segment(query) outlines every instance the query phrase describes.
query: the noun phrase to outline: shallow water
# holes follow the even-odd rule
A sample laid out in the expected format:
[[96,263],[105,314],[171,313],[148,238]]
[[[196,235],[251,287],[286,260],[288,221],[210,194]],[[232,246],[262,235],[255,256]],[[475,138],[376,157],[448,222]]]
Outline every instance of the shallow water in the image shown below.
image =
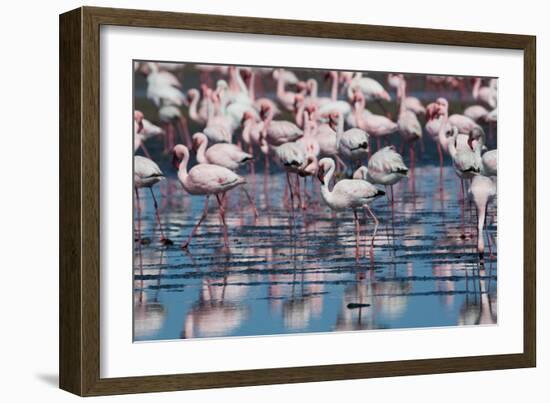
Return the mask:
[[[178,247],[187,237],[203,209],[204,197],[186,195],[174,176],[154,187],[164,230],[175,245],[166,247],[160,245],[151,196],[145,188],[141,190],[141,236],[144,242],[136,242],[134,250],[134,337],[136,341],[186,338],[239,336],[377,329],[388,329],[481,324],[493,324],[497,322],[496,257],[480,265],[475,246],[477,238],[475,205],[466,202],[463,216],[459,197],[460,183],[451,166],[444,167],[442,192],[439,188],[439,167],[429,165],[416,167],[414,187],[411,179],[405,179],[395,186],[394,219],[386,196],[376,200],[371,207],[380,221],[371,263],[366,245],[374,224],[369,219],[366,230],[362,217],[361,240],[358,260],[353,213],[333,214],[321,200],[318,181],[307,180],[307,189],[310,194],[306,210],[297,209],[293,212],[282,204],[286,177],[282,174],[247,176],[247,188],[255,197],[260,216],[256,221],[245,195],[238,188],[230,191],[226,217],[229,233],[230,252],[223,251],[223,237],[215,198],[211,197],[209,215],[193,239],[187,252]],[[489,206],[488,233],[496,245],[496,201]]]

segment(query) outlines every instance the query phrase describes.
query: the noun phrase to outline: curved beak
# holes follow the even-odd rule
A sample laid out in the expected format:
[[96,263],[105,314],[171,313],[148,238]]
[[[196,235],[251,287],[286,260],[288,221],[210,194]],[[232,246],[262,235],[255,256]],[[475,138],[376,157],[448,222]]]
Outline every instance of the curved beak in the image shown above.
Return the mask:
[[320,165],[318,169],[317,176],[317,177],[323,186],[325,184],[324,179],[324,173],[325,175],[324,169],[322,165]]

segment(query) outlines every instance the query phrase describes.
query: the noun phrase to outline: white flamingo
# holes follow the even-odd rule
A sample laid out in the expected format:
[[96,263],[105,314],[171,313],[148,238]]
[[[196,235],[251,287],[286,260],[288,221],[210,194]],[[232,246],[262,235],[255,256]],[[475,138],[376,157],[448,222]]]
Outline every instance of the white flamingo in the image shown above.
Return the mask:
[[[470,197],[472,198],[476,206],[478,218],[477,235],[478,236],[477,249],[480,259],[483,263],[483,258],[485,247],[483,230],[485,226],[487,208],[489,203],[494,199],[497,193],[496,184],[494,179],[481,175],[473,177],[469,192]],[[488,234],[488,239],[490,255],[492,259],[491,239]]]
[[178,178],[184,189],[188,193],[192,195],[206,195],[203,213],[186,241],[182,244],[182,248],[186,249],[195,233],[206,216],[207,217],[209,197],[214,194],[218,200],[220,218],[222,222],[224,234],[224,245],[226,250],[229,250],[229,245],[227,227],[225,219],[225,212],[221,198],[228,191],[236,187],[245,183],[245,179],[234,172],[224,167],[210,164],[200,164],[196,165],[188,171],[187,166],[189,159],[189,149],[183,145],[179,144],[174,147],[174,164],[178,172]]
[[144,188],[149,188],[154,204],[155,213],[161,236],[160,242],[165,245],[170,245],[174,243],[165,236],[159,214],[157,201],[152,188],[155,184],[166,178],[164,174],[155,162],[148,158],[140,156],[134,156],[134,185],[137,205],[138,219],[138,232],[141,240],[141,210],[139,193],[139,189]]
[[374,241],[378,227],[379,222],[369,206],[369,204],[377,198],[384,195],[386,193],[367,181],[352,179],[344,179],[337,182],[331,191],[329,188],[329,184],[333,176],[335,168],[335,162],[330,158],[323,158],[319,163],[318,177],[321,182],[321,194],[324,201],[332,210],[339,211],[345,211],[352,210],[354,214],[354,218],[356,230],[356,258],[358,257],[360,224],[357,213],[362,208],[366,218],[368,213],[373,219],[375,224],[372,236],[370,242],[370,252],[371,262],[374,258]]

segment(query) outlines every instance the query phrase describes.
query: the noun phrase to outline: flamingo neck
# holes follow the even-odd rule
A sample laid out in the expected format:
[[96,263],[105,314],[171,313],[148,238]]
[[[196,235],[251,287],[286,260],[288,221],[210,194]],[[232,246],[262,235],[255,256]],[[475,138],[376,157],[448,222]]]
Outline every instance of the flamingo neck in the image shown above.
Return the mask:
[[335,168],[335,164],[331,159],[331,163],[330,166],[328,170],[325,174],[323,179],[323,183],[321,187],[321,192],[322,196],[326,203],[330,206],[332,205],[333,198],[333,194],[332,193],[329,189],[329,185],[332,179]]
[[331,99],[332,101],[336,101],[337,100],[338,92],[338,73],[334,73],[336,74],[332,74],[332,80],[331,95]]
[[206,136],[204,136],[204,138],[199,145],[199,146],[196,153],[197,162],[200,164],[207,164],[208,162],[206,156],[206,150],[208,143]]
[[448,120],[448,114],[445,114],[441,120],[440,127],[439,125],[438,138],[439,142],[444,149],[448,151],[448,146],[449,140],[446,136],[446,131]]
[[310,95],[313,99],[317,99],[318,95],[318,84],[316,80],[314,79],[310,79],[309,82],[311,87],[310,91]]
[[279,97],[283,97],[285,93],[285,83],[283,77],[283,73],[280,69],[279,72],[277,79],[277,90],[276,90],[278,98]]
[[305,101],[302,101],[302,102],[296,111],[296,115],[294,119],[296,121],[296,125],[301,128],[305,127],[304,126],[304,113],[306,106],[306,105]]
[[249,119],[245,120],[241,135],[242,138],[245,143],[250,144],[251,138],[250,134],[252,127],[252,123],[253,125],[252,119]]
[[477,78],[476,77],[472,90],[472,95],[474,99],[477,99],[479,95],[479,91],[481,84],[481,79]]
[[193,97],[193,98],[189,106],[189,108],[188,112],[191,119],[195,121],[199,121],[200,119],[198,115],[198,111],[197,109],[200,96],[198,94]]
[[177,176],[180,182],[183,186],[185,189],[187,184],[188,174],[187,168],[189,157],[189,152],[186,147],[183,152],[183,156],[180,162]]
[[252,102],[254,102],[256,98],[255,95],[255,76],[256,74],[254,70],[251,73],[248,91],[249,97]]

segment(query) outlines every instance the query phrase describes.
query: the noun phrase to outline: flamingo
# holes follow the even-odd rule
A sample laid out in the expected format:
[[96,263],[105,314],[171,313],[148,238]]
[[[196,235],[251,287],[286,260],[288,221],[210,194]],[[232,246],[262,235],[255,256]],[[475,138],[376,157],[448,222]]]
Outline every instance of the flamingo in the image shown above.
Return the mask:
[[353,179],[361,179],[374,184],[389,186],[391,191],[392,220],[394,215],[394,199],[393,186],[408,175],[408,168],[404,163],[401,155],[397,153],[394,146],[387,146],[374,153],[370,158],[367,167],[362,166],[355,171],[353,175]]
[[482,154],[481,161],[482,166],[481,173],[486,176],[497,176],[498,154],[496,149],[490,150]]
[[414,146],[415,142],[422,138],[422,128],[415,113],[407,109],[403,101],[406,97],[406,84],[403,79],[400,85],[399,98],[400,105],[399,110],[399,114],[397,123],[399,132],[404,142],[409,145],[410,157],[410,166],[413,173],[413,183],[414,181],[414,165],[415,159]]
[[199,108],[200,92],[196,88],[188,89],[187,96],[187,101],[189,105],[188,114],[189,112],[189,118],[195,122],[202,125],[206,124],[207,118],[207,106],[204,97]]
[[[485,221],[488,204],[494,199],[497,193],[496,184],[494,179],[481,175],[473,177],[469,192],[470,197],[472,198],[476,206],[478,218],[477,234],[478,238],[477,245],[477,249],[481,262],[483,262],[484,252],[485,247],[483,231],[485,226]],[[491,247],[491,240],[488,234],[489,251],[490,255],[489,259],[493,257]]]
[[219,213],[223,228],[224,234],[224,246],[227,251],[229,250],[228,232],[225,217],[225,212],[221,197],[223,197],[227,191],[245,183],[245,179],[234,172],[224,167],[210,164],[197,164],[188,171],[187,166],[189,159],[189,149],[183,145],[179,144],[174,147],[173,154],[174,156],[173,161],[174,165],[178,171],[178,178],[184,189],[188,193],[192,195],[206,195],[203,213],[200,218],[192,230],[188,238],[182,245],[182,249],[187,249],[195,233],[204,219],[207,215],[209,198],[211,195],[215,195],[219,206]]
[[386,116],[373,114],[365,114],[365,98],[361,91],[356,89],[354,93],[354,108],[355,122],[359,128],[364,130],[377,139],[377,148],[380,149],[380,139],[398,131],[398,125]]
[[261,106],[261,110],[260,115],[264,123],[264,135],[267,142],[271,145],[278,146],[290,141],[294,141],[303,136],[303,131],[294,123],[284,120],[273,120],[274,111],[269,103],[263,103]]
[[[411,96],[406,96],[403,101],[405,108],[409,110],[417,115],[423,115],[426,113],[426,109],[422,103],[418,98]],[[395,88],[399,98],[400,85],[405,79],[404,75],[400,73],[396,74],[389,73],[388,76],[388,83],[390,86]]]
[[472,90],[472,95],[475,100],[483,103],[493,109],[497,107],[498,96],[497,85],[497,79],[491,79],[489,86],[481,86],[482,82],[481,78],[478,77],[474,79],[474,84]]
[[[253,155],[243,152],[236,144],[220,143],[215,144],[208,148],[208,139],[202,132],[198,132],[193,135],[194,150],[196,150],[197,160],[198,164],[211,164],[221,166],[233,171],[235,171],[240,167],[253,161]],[[259,215],[254,202],[244,185],[242,189],[253,208],[255,218],[257,219]]]
[[471,105],[466,108],[463,113],[464,115],[465,116],[476,122],[485,121],[486,121],[489,111],[484,107],[480,105]]
[[174,243],[164,235],[156,198],[152,189],[153,185],[159,182],[165,178],[164,174],[156,163],[150,159],[142,156],[134,156],[134,186],[137,204],[138,220],[138,231],[141,241],[141,209],[140,204],[139,189],[144,188],[149,188],[151,195],[153,199],[156,218],[158,223],[161,235],[160,242],[164,245],[171,245]]
[[360,225],[357,213],[357,210],[364,209],[365,220],[367,217],[367,213],[372,217],[375,224],[370,243],[370,251],[371,263],[374,259],[374,242],[379,222],[369,206],[369,204],[377,198],[384,195],[386,193],[367,181],[354,179],[343,179],[336,183],[331,191],[329,188],[329,184],[333,176],[335,168],[335,163],[333,159],[329,158],[323,158],[319,163],[318,177],[321,183],[321,194],[324,201],[333,211],[341,211],[352,210],[354,214],[354,218],[356,231],[356,259],[358,258]]

